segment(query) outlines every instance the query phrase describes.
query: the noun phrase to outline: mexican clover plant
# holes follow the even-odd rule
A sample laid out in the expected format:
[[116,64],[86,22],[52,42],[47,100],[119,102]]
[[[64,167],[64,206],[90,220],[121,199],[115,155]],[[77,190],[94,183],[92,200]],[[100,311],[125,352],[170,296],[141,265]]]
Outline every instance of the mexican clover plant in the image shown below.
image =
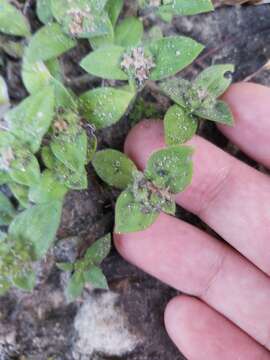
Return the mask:
[[[192,148],[183,144],[195,134],[200,118],[232,125],[233,120],[229,108],[219,98],[231,82],[232,65],[215,65],[203,71],[196,79],[189,81],[175,76],[194,61],[204,48],[202,44],[185,36],[163,36],[161,28],[155,26],[144,31],[144,19],[153,14],[166,21],[171,21],[173,16],[190,15],[212,11],[213,7],[211,0],[134,0],[137,16],[124,16],[124,0],[36,0],[35,13],[39,23],[38,31],[32,32],[32,26],[17,2],[17,8],[10,0],[0,0],[0,59],[3,53],[16,59],[21,59],[21,78],[28,93],[27,97],[17,104],[10,97],[4,78],[0,76],[0,184],[3,190],[0,195],[0,294],[5,293],[12,285],[30,291],[35,285],[35,263],[44,258],[54,242],[60,222],[65,195],[71,190],[88,189],[87,166],[91,161],[101,179],[122,191],[116,203],[116,232],[127,232],[143,230],[152,224],[161,212],[175,215],[174,194],[185,190],[192,178]],[[97,144],[96,130],[111,126],[117,122],[126,114],[132,120],[135,116],[132,109],[134,104],[142,104],[142,90],[157,81],[157,87],[175,103],[167,111],[164,122],[167,147],[152,154],[144,172],[139,171],[131,160],[117,150],[109,149],[96,152]],[[73,263],[60,263],[57,267],[72,273],[66,290],[71,300],[81,294],[86,282],[95,287],[107,289],[107,282],[99,266],[110,249],[109,234],[91,245],[82,256]],[[63,55],[82,42],[89,45],[90,53],[80,61],[81,70],[89,74],[89,90],[83,93],[76,94],[69,88],[63,66]],[[93,88],[91,77],[100,85]]]

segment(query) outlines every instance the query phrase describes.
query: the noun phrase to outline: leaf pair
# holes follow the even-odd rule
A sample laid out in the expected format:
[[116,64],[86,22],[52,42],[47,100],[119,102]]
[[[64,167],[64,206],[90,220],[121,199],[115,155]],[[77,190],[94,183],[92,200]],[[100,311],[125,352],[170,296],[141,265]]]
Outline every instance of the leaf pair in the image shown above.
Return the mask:
[[91,53],[82,60],[81,65],[85,70],[91,74],[107,79],[118,80],[129,80],[132,73],[127,70],[135,68],[135,77],[146,71],[146,65],[151,61],[153,64],[150,69],[149,74],[146,72],[146,78],[157,81],[174,75],[191,63],[199,54],[203,50],[203,46],[195,41],[189,38],[181,36],[174,36],[165,38],[159,39],[139,48],[135,49],[136,53],[132,50],[123,46],[115,45],[110,45],[99,48]]
[[97,173],[101,179],[110,185],[124,190],[119,197],[116,204],[116,232],[121,233],[139,231],[145,229],[153,223],[161,211],[171,214],[175,214],[175,204],[172,195],[182,191],[188,186],[191,181],[192,175],[192,148],[184,146],[174,146],[155,152],[148,161],[144,174],[140,173],[136,168],[135,164],[123,154],[115,150],[104,150],[96,153],[93,161],[93,165]]
[[72,275],[69,281],[66,289],[67,295],[70,300],[73,300],[79,296],[80,296],[86,283],[90,283],[93,288],[102,289],[108,289],[108,285],[105,277],[100,267],[101,262],[107,257],[110,251],[111,247],[111,238],[110,234],[108,234],[95,242],[95,243],[88,248],[83,258],[73,263],[58,263],[57,266],[62,270],[67,271],[71,271]]
[[229,107],[226,103],[218,99],[226,90],[231,83],[232,79],[231,74],[234,70],[234,66],[229,64],[227,65],[214,65],[204,70],[192,83],[181,78],[166,80],[160,84],[161,90],[173,100],[177,105],[172,106],[167,112],[164,119],[165,137],[167,145],[174,145],[184,143],[190,139],[196,132],[198,118],[201,118],[229,125],[233,125],[233,117]]

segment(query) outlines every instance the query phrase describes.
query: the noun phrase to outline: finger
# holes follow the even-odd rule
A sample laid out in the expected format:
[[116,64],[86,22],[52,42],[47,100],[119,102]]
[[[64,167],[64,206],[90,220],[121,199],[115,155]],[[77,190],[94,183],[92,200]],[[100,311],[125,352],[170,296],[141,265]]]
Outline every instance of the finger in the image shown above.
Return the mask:
[[[267,176],[244,164],[229,155],[209,142],[199,137],[194,137],[190,143],[194,148],[194,174],[191,185],[183,192],[176,196],[177,203],[196,214],[232,245],[255,264],[268,274],[270,274],[270,243],[269,239],[270,229],[270,182]],[[150,155],[155,151],[164,146],[163,126],[161,121],[145,121],[134,127],[128,136],[125,146],[125,151],[137,164],[140,168],[144,168]]]
[[223,99],[230,105],[235,119],[235,127],[219,126],[220,130],[234,143],[247,154],[255,159],[259,162],[269,167],[270,163],[270,108],[269,104],[270,100],[270,88],[258,84],[246,83],[239,83],[231,86],[224,96]]
[[186,296],[181,296],[173,299],[168,305],[165,314],[165,323],[168,334],[181,352],[190,360],[199,360],[203,359],[212,360],[237,360],[241,359],[256,360],[270,360],[270,353],[263,347],[256,342],[244,332],[218,313],[202,302],[194,298]]
[[127,234],[115,235],[115,244],[120,254],[130,262],[157,278],[173,287],[186,293],[200,298],[232,321],[262,344],[270,347],[270,318],[269,314],[270,302],[270,280],[266,275],[227,245],[211,237],[206,233],[187,223],[162,213],[155,223],[145,231]]

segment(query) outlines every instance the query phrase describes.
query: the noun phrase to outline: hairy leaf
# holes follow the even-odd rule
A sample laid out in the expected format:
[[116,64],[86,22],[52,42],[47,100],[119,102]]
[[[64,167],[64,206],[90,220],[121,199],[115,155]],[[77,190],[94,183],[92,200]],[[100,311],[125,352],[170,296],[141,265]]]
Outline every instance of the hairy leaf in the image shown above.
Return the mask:
[[107,235],[94,242],[88,249],[85,254],[84,259],[84,260],[87,265],[87,266],[92,265],[100,265],[100,264],[108,255],[111,249],[111,236],[112,235],[108,234]]
[[158,216],[158,212],[154,211],[146,210],[143,205],[135,201],[135,199],[131,191],[125,189],[118,198],[116,204],[116,206],[115,223],[116,221],[115,230],[116,233],[124,233],[135,232],[143,230],[147,228],[154,223]]
[[92,266],[89,270],[85,271],[83,275],[84,277],[85,282],[90,283],[94,289],[102,289],[106,290],[110,288],[109,287],[105,276],[100,268],[96,266]]
[[158,40],[149,45],[149,49],[154,57],[155,67],[152,71],[150,77],[153,80],[161,80],[167,77],[174,75],[183,69],[187,66],[200,54],[204,47],[200,44],[194,40],[187,37],[181,36],[175,36],[173,37],[169,37]]
[[234,121],[232,113],[228,104],[222,101],[218,100],[213,106],[214,107],[202,107],[196,110],[195,114],[199,117],[216,122],[232,126],[234,125]]
[[183,15],[181,16],[193,15],[206,12],[213,11],[214,9],[213,5],[211,0],[185,0],[187,1],[179,0],[164,0],[163,3],[164,5],[159,8],[158,13],[160,15],[164,14]]
[[62,206],[61,202],[54,201],[49,203],[35,205],[24,211],[14,219],[10,226],[9,231],[10,235],[17,241],[26,243],[33,247],[35,257],[38,259],[45,255],[55,238],[58,227],[60,222]]
[[177,105],[173,105],[175,106],[170,107],[165,116],[164,120],[165,140],[167,145],[177,145],[182,144],[189,140],[193,137],[196,132],[198,125],[198,123],[194,117],[186,112],[185,110]]
[[10,4],[8,0],[0,0],[0,32],[6,33],[11,35],[20,36],[26,36],[26,37],[30,35],[30,28],[29,24],[27,20],[20,11],[16,9],[13,5]]
[[81,110],[84,116],[90,123],[94,124],[96,128],[103,128],[111,125],[115,123],[123,116],[127,109],[131,101],[134,96],[134,93],[119,89],[117,89],[106,87],[101,88],[97,88],[89,91],[80,96],[80,104]]
[[173,193],[177,193],[182,191],[190,184],[192,177],[193,168],[192,164],[192,160],[193,148],[186,146],[171,146],[171,147],[164,149],[158,151],[153,154],[148,161],[147,166],[145,172],[146,175],[153,183],[156,186],[160,189],[167,189]]
[[143,26],[142,21],[135,17],[127,17],[115,27],[115,44],[123,47],[136,46],[141,42],[143,35]]
[[93,165],[97,173],[102,180],[111,186],[113,186],[120,189],[124,189],[133,182],[133,172],[136,171],[136,167],[132,161],[128,157],[119,151],[108,149],[96,153],[93,161]]
[[85,57],[80,63],[81,67],[89,73],[96,76],[107,79],[118,80],[127,80],[128,78],[127,74],[123,71],[121,69],[120,63],[125,51],[123,47],[112,45],[99,48]]

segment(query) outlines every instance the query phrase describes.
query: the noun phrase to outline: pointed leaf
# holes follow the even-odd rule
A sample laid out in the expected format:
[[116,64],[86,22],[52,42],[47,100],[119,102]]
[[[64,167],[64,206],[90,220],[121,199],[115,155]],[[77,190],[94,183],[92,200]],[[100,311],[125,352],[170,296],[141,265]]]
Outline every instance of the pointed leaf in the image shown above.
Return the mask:
[[177,0],[164,0],[163,3],[164,5],[160,7],[158,13],[160,14],[167,13],[171,13],[175,15],[183,15],[181,16],[193,15],[201,13],[209,12],[214,10],[214,8],[211,0]]
[[16,214],[16,212],[12,204],[8,198],[1,192],[0,193],[0,226],[7,225],[10,223]]
[[90,269],[84,272],[84,279],[86,283],[90,283],[94,289],[102,289],[106,290],[110,288],[109,287],[105,276],[100,268],[96,266],[92,266]]
[[173,193],[177,193],[182,191],[190,184],[192,177],[193,168],[192,164],[192,160],[193,148],[186,146],[171,146],[171,147],[164,149],[158,151],[153,154],[148,161],[147,166],[145,172],[146,176],[152,181],[154,185],[161,189],[167,189]]
[[106,87],[102,88],[98,88],[89,91],[80,96],[80,104],[81,110],[85,118],[98,129],[106,127],[111,125],[115,123],[123,116],[127,109],[130,103],[134,96],[134,93],[126,91],[119,89]]
[[60,202],[54,201],[54,202],[43,204],[39,204],[31,207],[24,211],[14,219],[9,228],[9,232],[12,237],[17,240],[33,246],[35,257],[38,259],[45,255],[53,241],[54,241],[61,217],[62,205]]
[[40,183],[35,186],[31,187],[29,193],[29,200],[34,203],[45,203],[56,200],[59,201],[63,201],[65,195],[67,191],[67,188],[57,180],[55,174],[49,170],[45,170],[41,176]]
[[[120,63],[125,51],[123,47],[111,45],[110,46],[106,46],[99,48],[84,58],[80,63],[81,67],[89,73],[96,76],[107,79],[116,80],[127,80],[128,78],[127,74],[123,71],[121,69]],[[110,59],[110,61],[107,60]]]
[[174,75],[186,67],[200,54],[204,47],[200,44],[194,40],[190,38],[182,36],[175,36],[171,37],[163,38],[149,45],[149,49],[154,57],[155,67],[152,71],[150,77],[153,80],[160,80],[170,76]]
[[122,10],[124,4],[124,0],[108,0],[108,1],[106,5],[106,10],[108,13],[110,19],[113,26],[115,25]]
[[207,90],[207,93],[217,98],[223,94],[228,88],[232,81],[232,77],[225,75],[230,75],[234,72],[235,66],[230,64],[220,65],[214,65],[207,68],[199,74],[194,83],[198,87]]
[[36,32],[31,39],[28,47],[26,50],[26,56],[29,62],[34,63],[38,61],[45,61],[59,56],[75,46],[77,43],[65,34],[63,32],[59,24],[55,23],[49,23]]
[[27,20],[20,11],[16,9],[13,5],[10,4],[8,0],[0,0],[0,32],[6,33],[11,35],[22,36],[29,36],[30,34],[30,28],[29,24]]
[[73,271],[74,267],[74,264],[72,263],[56,263],[56,265],[60,270],[65,271]]
[[19,274],[15,277],[12,279],[15,286],[21,289],[29,292],[33,290],[35,286],[36,280],[36,274],[31,270],[27,270],[29,271],[24,271],[23,273]]
[[92,265],[98,265],[109,255],[111,248],[111,236],[112,235],[108,234],[107,235],[101,238],[92,244],[88,249],[84,257],[84,260],[87,265],[87,266]]
[[182,78],[178,78],[176,79],[169,79],[164,81],[160,83],[160,87],[162,91],[163,92],[172,100],[177,104],[181,106],[182,107],[186,108],[187,106],[186,96],[192,87],[192,86],[191,82],[186,80]]
[[5,119],[8,125],[10,132],[28,146],[29,146],[34,153],[39,150],[43,137],[47,132],[53,119],[54,113],[54,92],[52,87],[47,86],[37,93],[29,97],[23,101],[16,107],[10,111],[5,115]]
[[21,206],[21,207],[26,208],[29,206],[29,202],[28,197],[29,188],[26,186],[18,184],[14,182],[10,182],[9,180],[8,185],[13,195],[17,200]]
[[203,107],[196,110],[195,113],[198,117],[205,119],[232,126],[234,125],[234,122],[233,115],[230,109],[229,105],[222,101],[218,100],[214,105],[213,107],[207,107],[203,108]]
[[185,109],[182,108],[177,105],[173,105],[175,106],[170,107],[165,116],[164,121],[165,140],[167,145],[177,145],[182,144],[186,142],[192,138],[195,134],[198,126],[198,121],[191,115],[187,113]]
[[53,20],[53,15],[51,10],[50,1],[46,0],[37,0],[36,5],[36,12],[39,19],[43,24],[47,24]]
[[96,153],[93,161],[93,165],[97,173],[102,180],[111,186],[113,186],[120,189],[124,189],[133,182],[133,172],[137,170],[135,164],[124,154],[118,151],[111,149],[107,149]]
[[10,105],[9,97],[8,92],[7,86],[5,81],[3,77],[1,75],[0,78],[0,119],[3,115],[8,109]]
[[115,44],[123,47],[136,46],[141,42],[143,36],[143,32],[144,30],[142,21],[135,17],[127,17],[115,27]]
[[83,273],[79,272],[75,272],[71,277],[69,280],[66,290],[67,296],[70,301],[72,301],[79,297],[82,294],[85,283],[83,275]]
[[158,216],[158,212],[154,211],[146,210],[143,205],[135,201],[133,194],[128,190],[124,190],[118,198],[116,204],[116,216],[115,220],[116,224],[115,231],[117,233],[125,233],[141,231],[147,228],[154,223]]

